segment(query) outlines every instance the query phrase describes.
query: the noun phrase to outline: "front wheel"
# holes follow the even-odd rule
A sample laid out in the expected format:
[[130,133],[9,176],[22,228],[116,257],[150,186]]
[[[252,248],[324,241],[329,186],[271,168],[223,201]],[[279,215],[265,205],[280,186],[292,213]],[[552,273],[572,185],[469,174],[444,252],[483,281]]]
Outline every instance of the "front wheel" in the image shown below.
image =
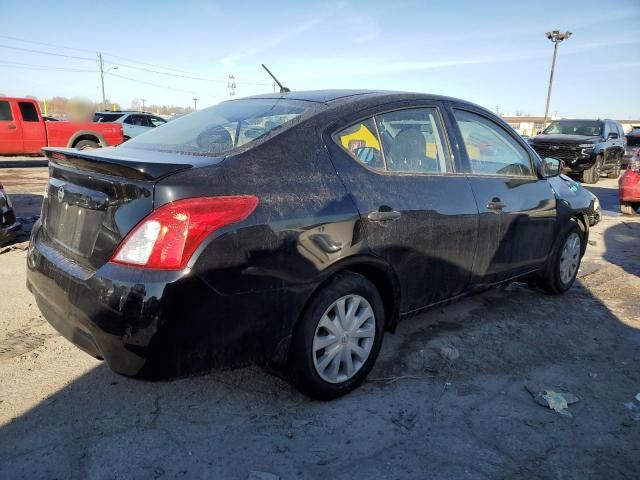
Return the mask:
[[549,265],[537,282],[538,286],[549,293],[557,294],[565,292],[570,289],[574,282],[578,272],[583,252],[584,234],[578,226],[574,219],[571,226],[558,245]]
[[289,361],[289,372],[294,385],[308,395],[316,399],[327,400],[339,397],[357,388],[364,380],[374,365],[381,347],[384,331],[385,318],[383,304],[376,287],[363,276],[352,272],[344,272],[338,274],[313,297],[295,328]]
[[583,183],[590,184],[596,184],[600,177],[603,161],[602,155],[598,155],[593,165],[582,173],[582,179]]

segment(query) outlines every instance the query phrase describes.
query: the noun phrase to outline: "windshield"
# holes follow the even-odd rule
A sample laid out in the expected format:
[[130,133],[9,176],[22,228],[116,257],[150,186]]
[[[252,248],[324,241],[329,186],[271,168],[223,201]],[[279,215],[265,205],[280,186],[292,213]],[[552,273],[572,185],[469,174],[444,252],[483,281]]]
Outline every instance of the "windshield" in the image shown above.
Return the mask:
[[313,104],[308,102],[284,99],[245,99],[224,102],[214,106],[185,116],[168,123],[161,129],[148,132],[127,142],[125,148],[133,148],[210,155],[218,155],[226,153],[264,137],[274,130],[283,128],[286,124],[307,111]]
[[571,135],[594,136],[600,136],[602,132],[602,122],[585,120],[563,120],[561,121],[553,121],[543,132],[543,134],[564,134]]

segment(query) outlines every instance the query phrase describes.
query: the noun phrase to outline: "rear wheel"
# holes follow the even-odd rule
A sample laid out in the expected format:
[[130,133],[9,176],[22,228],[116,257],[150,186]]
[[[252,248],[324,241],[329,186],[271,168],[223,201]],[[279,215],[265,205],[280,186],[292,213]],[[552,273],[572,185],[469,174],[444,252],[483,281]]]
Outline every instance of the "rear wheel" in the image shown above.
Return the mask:
[[621,202],[620,209],[622,214],[629,215],[634,215],[639,205],[640,204],[629,202]]
[[602,169],[603,159],[601,155],[598,155],[593,165],[582,173],[582,182],[588,184],[593,184],[597,183],[600,177],[601,171]]
[[75,144],[75,148],[79,150],[92,149],[99,148],[100,146],[98,142],[91,140],[82,140]]
[[563,293],[570,289],[574,282],[577,275],[580,264],[583,251],[584,234],[578,226],[575,220],[572,220],[572,225],[565,234],[562,240],[558,245],[549,265],[545,271],[538,280],[537,285],[547,292],[556,294]]
[[383,304],[377,289],[364,276],[350,272],[344,272],[338,274],[323,288],[312,299],[295,328],[289,362],[289,371],[292,381],[301,391],[314,398],[325,400],[336,398],[350,392],[362,383],[372,368],[377,358],[383,340],[385,319]]

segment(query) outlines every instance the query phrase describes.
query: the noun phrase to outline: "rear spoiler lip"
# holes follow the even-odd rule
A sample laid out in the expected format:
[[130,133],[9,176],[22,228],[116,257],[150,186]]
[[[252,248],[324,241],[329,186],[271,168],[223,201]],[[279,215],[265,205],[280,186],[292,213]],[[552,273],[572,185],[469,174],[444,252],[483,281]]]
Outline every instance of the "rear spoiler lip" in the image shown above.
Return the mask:
[[71,148],[61,148],[45,147],[43,150],[49,162],[82,170],[127,178],[135,180],[152,181],[157,181],[172,174],[195,167],[219,164],[225,157],[194,157],[186,155],[172,154],[161,152],[126,149],[121,147],[117,149],[112,147],[89,150],[79,150]]

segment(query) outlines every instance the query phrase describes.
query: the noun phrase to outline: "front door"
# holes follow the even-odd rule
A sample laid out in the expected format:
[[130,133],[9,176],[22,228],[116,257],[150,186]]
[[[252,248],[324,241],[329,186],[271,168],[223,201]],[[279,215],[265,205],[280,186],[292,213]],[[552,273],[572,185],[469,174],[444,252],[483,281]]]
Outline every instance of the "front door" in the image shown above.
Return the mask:
[[494,283],[533,270],[545,262],[551,250],[556,222],[556,198],[548,182],[539,178],[531,154],[510,127],[501,125],[484,112],[465,105],[458,107],[454,106],[448,112],[456,127],[462,154],[467,159],[469,176],[479,211],[478,249],[474,269],[474,283]]
[[6,100],[0,100],[0,155],[15,154],[19,154],[23,153],[23,146],[22,133],[19,124],[16,120],[16,113],[12,111],[12,107],[10,102]]
[[465,176],[457,174],[438,104],[417,108],[407,108],[379,113],[357,121],[335,133],[327,142],[337,171],[360,212],[368,244],[373,253],[386,260],[396,273],[401,287],[401,312],[407,312],[460,294],[468,285],[474,258],[477,235],[477,209],[469,181]]
[[44,121],[40,117],[33,102],[29,101],[19,101],[18,108],[22,120],[21,124],[23,141],[23,152],[28,154],[41,153],[42,148],[47,145]]

